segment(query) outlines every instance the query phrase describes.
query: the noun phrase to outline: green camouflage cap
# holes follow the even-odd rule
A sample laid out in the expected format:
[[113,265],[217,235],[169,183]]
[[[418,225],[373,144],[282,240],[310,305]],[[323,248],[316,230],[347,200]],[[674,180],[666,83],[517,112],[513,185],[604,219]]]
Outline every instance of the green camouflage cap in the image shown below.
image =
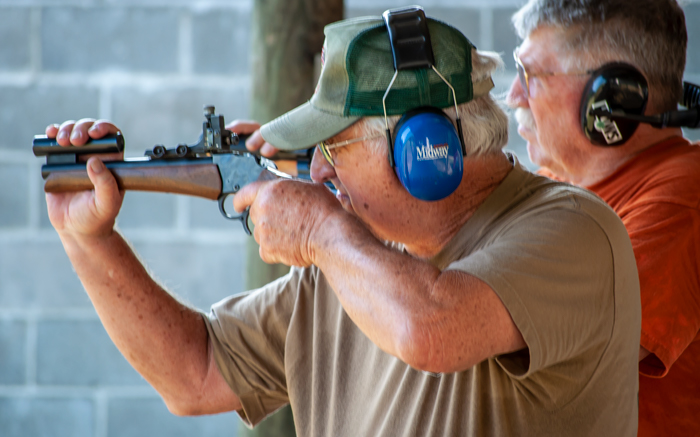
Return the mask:
[[[394,74],[393,59],[387,30],[382,17],[363,17],[336,22],[324,28],[325,40],[322,55],[322,69],[316,89],[311,100],[262,126],[261,132],[264,139],[279,149],[290,150],[308,148],[341,132],[364,116],[384,116],[382,100]],[[428,24],[435,61],[435,67],[454,88],[458,104],[464,103],[488,93],[493,86],[492,80],[487,78],[475,84],[471,80],[472,63],[471,52],[473,45],[460,31],[445,23],[428,18]],[[387,115],[399,115],[420,106],[432,106],[440,108],[454,106],[453,95],[449,87],[434,71],[426,69],[400,70],[386,100]]]

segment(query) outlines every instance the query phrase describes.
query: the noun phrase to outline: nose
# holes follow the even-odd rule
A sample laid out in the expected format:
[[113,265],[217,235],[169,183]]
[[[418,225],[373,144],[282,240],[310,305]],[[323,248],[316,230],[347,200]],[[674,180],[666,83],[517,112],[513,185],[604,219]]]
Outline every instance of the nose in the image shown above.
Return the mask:
[[511,108],[519,108],[517,107],[528,108],[528,99],[523,88],[518,76],[516,75],[512,82],[512,83],[506,98],[506,104]]
[[313,181],[319,183],[324,183],[332,180],[336,175],[335,169],[331,166],[317,147],[316,147],[314,151],[310,168],[310,175]]

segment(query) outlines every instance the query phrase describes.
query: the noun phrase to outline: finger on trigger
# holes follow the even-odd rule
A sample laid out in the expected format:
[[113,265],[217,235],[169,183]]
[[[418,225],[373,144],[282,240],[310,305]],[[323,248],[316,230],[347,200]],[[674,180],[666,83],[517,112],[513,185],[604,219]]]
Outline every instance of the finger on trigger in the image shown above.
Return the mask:
[[244,186],[241,190],[236,193],[233,199],[234,210],[238,212],[242,212],[254,202],[258,191],[262,182],[254,182]]

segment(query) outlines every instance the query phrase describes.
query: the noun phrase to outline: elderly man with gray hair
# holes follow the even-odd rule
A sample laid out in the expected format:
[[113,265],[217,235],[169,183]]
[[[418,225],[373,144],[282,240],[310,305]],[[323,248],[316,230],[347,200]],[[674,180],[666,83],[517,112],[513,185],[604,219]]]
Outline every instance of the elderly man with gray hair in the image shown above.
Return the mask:
[[[490,96],[492,71],[501,64],[497,55],[477,51],[464,35],[445,23],[426,18],[419,9],[410,8],[331,24],[325,28],[324,62],[316,92],[309,102],[265,125],[246,142],[250,150],[301,149],[317,144],[311,168],[313,183],[284,179],[247,184],[233,199],[237,211],[248,207],[263,260],[294,266],[288,275],[257,290],[222,300],[205,314],[180,303],[152,280],[113,224],[123,198],[110,172],[94,157],[87,163],[94,192],[47,195],[50,217],[109,334],[131,364],[159,391],[175,414],[206,414],[235,410],[251,427],[285,404],[291,404],[298,436],[309,436],[504,436],[635,436],[637,424],[637,348],[640,318],[638,280],[630,241],[620,220],[606,204],[587,191],[529,173],[514,156],[501,150],[507,139],[507,117]],[[82,120],[46,129],[64,145],[79,145],[117,129],[112,123]],[[258,129],[256,123],[234,122],[229,128],[244,134]],[[335,185],[335,196],[324,186],[327,181]]]
[[[520,124],[518,131],[528,142],[528,154],[547,176],[586,187],[601,196],[622,217],[633,244],[640,278],[642,309],[641,342],[639,348],[639,436],[677,436],[700,435],[700,371],[700,219],[700,148],[684,139],[680,126],[697,127],[698,119],[681,120],[681,116],[694,115],[677,111],[678,101],[689,107],[700,105],[700,88],[683,82],[687,40],[684,12],[675,0],[587,0],[575,1],[531,0],[512,17],[522,43],[515,54],[520,76],[513,82],[508,98]],[[640,117],[650,123],[638,123]]]

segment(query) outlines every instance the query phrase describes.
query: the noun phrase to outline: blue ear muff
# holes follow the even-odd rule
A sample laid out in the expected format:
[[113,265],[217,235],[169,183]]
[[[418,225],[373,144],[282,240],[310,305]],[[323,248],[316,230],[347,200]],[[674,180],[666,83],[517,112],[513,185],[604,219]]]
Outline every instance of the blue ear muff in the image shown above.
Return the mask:
[[403,185],[412,196],[425,201],[434,201],[442,199],[453,193],[462,181],[463,169],[463,155],[460,138],[451,120],[439,109],[432,107],[420,107],[405,113],[399,121],[394,131],[393,154],[396,174]]

